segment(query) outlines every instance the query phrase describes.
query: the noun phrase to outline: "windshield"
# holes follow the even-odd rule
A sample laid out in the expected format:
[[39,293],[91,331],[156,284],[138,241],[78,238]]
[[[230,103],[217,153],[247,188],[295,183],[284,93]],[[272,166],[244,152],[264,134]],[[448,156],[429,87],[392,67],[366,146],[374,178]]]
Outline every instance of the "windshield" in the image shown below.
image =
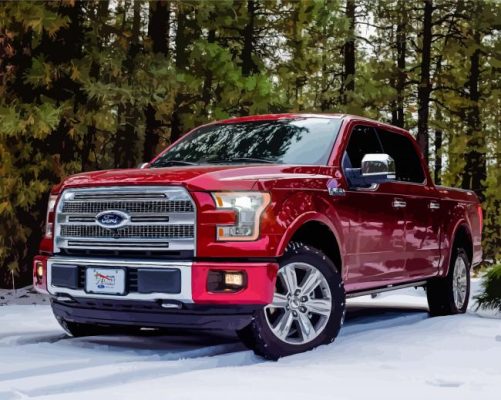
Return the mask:
[[329,156],[342,120],[334,118],[308,117],[294,120],[279,120],[221,124],[217,124],[199,128],[186,136],[151,164],[153,168],[158,167],[212,163],[270,163],[316,165],[325,165],[328,161]]

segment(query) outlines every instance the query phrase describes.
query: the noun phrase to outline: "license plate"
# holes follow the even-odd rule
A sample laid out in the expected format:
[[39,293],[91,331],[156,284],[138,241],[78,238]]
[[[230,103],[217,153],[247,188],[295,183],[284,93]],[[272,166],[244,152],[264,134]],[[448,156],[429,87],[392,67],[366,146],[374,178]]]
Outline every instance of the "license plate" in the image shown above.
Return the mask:
[[86,268],[86,291],[89,293],[123,295],[125,292],[125,270],[118,268]]

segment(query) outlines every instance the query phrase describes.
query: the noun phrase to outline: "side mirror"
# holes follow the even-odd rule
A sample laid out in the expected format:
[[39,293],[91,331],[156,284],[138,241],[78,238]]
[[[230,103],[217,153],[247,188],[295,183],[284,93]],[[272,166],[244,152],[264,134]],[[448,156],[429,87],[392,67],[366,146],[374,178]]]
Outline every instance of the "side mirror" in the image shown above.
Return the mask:
[[366,154],[363,158],[361,162],[361,175],[367,182],[374,183],[384,182],[385,181],[395,179],[395,163],[393,159],[387,154]]
[[141,163],[137,165],[138,170],[139,169],[143,169],[148,165],[150,164],[148,163]]

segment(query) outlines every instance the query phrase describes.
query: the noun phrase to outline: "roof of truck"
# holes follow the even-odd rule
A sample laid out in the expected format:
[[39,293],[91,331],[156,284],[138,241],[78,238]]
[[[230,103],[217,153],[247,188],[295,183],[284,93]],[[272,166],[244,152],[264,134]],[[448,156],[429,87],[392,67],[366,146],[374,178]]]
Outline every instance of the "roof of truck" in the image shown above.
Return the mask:
[[336,119],[340,119],[346,116],[346,114],[340,114],[318,113],[281,113],[279,114],[268,114],[254,115],[239,117],[234,117],[223,120],[217,121],[219,123],[227,123],[248,122],[268,120],[293,119],[296,118],[314,117],[331,118]]
[[312,117],[323,118],[341,119],[345,121],[354,120],[365,121],[382,126],[403,132],[408,133],[405,129],[400,128],[393,125],[382,122],[361,116],[338,113],[282,113],[278,114],[266,114],[238,117],[234,117],[222,120],[212,122],[211,124],[224,123],[222,124],[231,123],[248,122],[272,120],[289,119]]

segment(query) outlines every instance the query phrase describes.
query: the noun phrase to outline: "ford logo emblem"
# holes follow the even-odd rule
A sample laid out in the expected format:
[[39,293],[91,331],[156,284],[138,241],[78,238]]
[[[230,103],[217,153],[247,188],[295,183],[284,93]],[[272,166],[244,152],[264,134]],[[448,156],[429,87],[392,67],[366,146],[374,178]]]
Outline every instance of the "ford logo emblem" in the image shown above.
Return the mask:
[[104,228],[112,229],[116,229],[124,226],[130,222],[130,216],[122,211],[114,210],[105,211],[100,213],[95,217],[96,223],[100,226]]

